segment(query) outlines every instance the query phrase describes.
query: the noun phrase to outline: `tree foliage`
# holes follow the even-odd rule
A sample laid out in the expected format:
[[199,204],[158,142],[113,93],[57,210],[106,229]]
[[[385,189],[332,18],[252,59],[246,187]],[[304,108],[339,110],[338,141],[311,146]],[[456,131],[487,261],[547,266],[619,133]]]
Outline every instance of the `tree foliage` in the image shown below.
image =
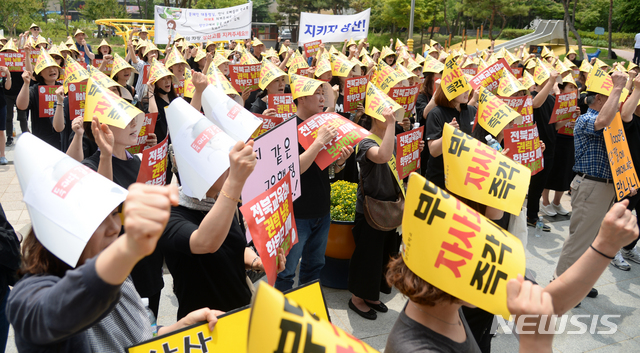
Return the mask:
[[[488,26],[484,26],[488,31],[490,40],[491,39],[497,38],[505,27],[508,21],[507,17],[515,16],[529,11],[529,6],[525,4],[525,0],[465,0],[464,13],[469,16],[471,16],[488,19]],[[500,33],[494,37],[492,33],[494,26],[498,24],[500,20]]]
[[84,6],[80,10],[81,14],[86,18],[90,20],[94,21],[98,19],[115,18],[123,18],[121,19],[130,18],[123,5],[119,5],[118,0],[86,0]]
[[[15,36],[16,34],[16,28],[23,28],[25,27],[24,23],[30,22],[33,18],[32,15],[38,13],[42,8],[42,2],[38,0],[3,0],[0,9],[0,25],[6,29],[10,35]],[[25,26],[28,28],[29,24]]]

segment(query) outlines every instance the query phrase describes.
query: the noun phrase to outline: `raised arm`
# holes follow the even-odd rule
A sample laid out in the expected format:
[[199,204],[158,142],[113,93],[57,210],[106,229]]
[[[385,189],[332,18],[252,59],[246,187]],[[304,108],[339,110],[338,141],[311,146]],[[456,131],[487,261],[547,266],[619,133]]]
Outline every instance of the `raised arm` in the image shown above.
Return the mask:
[[225,240],[234,217],[238,204],[235,200],[239,199],[245,182],[255,167],[256,161],[256,155],[253,149],[253,141],[250,141],[246,144],[239,140],[229,154],[230,162],[229,174],[221,189],[220,193],[214,205],[200,224],[199,228],[192,233],[189,241],[191,252],[197,254],[213,253],[217,251]]
[[22,74],[22,78],[24,82],[16,100],[16,107],[20,110],[24,110],[28,109],[29,105],[29,86],[31,79],[31,75],[30,71],[24,71]]
[[383,164],[388,162],[393,156],[395,141],[395,117],[391,107],[388,107],[383,110],[383,115],[386,120],[385,121],[386,129],[383,137],[381,146],[377,147],[371,147],[366,153],[366,158],[377,164]]
[[640,76],[636,76],[633,80],[634,89],[630,96],[628,97],[621,110],[621,117],[624,122],[628,122],[632,121],[634,112],[637,107],[640,100]]
[[192,82],[195,88],[195,92],[190,103],[192,107],[199,111],[201,110],[201,102],[202,94],[208,85],[208,79],[204,74],[196,72],[192,70]]
[[60,132],[64,130],[65,126],[64,113],[64,95],[63,86],[59,86],[55,91],[57,99],[56,107],[54,115],[52,122],[53,127],[56,132]]
[[78,116],[72,121],[71,126],[74,133],[73,138],[66,153],[69,156],[80,162],[84,161],[83,141],[84,129],[83,125],[84,121],[84,117]]
[[610,125],[611,122],[618,112],[620,107],[619,101],[622,90],[626,82],[626,75],[617,71],[611,76],[613,83],[613,87],[606,102],[600,111],[596,119],[594,126],[596,131],[601,130]]
[[538,93],[534,98],[532,102],[532,105],[534,109],[540,108],[544,103],[549,95],[552,91],[556,83],[556,79],[558,75],[557,71],[551,69],[550,77],[545,85]]

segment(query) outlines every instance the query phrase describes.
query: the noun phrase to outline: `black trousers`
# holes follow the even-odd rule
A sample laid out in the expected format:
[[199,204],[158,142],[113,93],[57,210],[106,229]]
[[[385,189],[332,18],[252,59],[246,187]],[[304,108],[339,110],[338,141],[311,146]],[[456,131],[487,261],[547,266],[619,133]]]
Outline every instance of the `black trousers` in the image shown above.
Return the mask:
[[351,293],[360,298],[372,301],[377,301],[381,292],[388,294],[392,291],[385,279],[386,268],[391,256],[397,255],[399,248],[399,237],[395,231],[380,231],[372,228],[367,222],[363,213],[356,213],[355,218],[355,225],[352,231],[356,246],[350,262],[349,269],[348,288]]
[[634,53],[633,63],[640,66],[640,48],[635,48]]
[[[637,194],[637,195],[629,199],[629,203],[628,208],[631,211],[635,209],[636,209],[636,212],[640,211],[637,209],[638,204],[640,201],[640,194]],[[623,249],[627,250],[631,250],[635,247],[638,242],[639,238],[640,239],[640,234],[638,239],[637,237],[636,240],[632,241],[629,245],[623,247]],[[636,51],[640,50],[640,49],[636,49]]]
[[531,177],[531,179],[528,191],[527,206],[527,219],[534,221],[538,220],[539,203],[542,193],[546,186],[553,164],[553,157],[544,157],[544,169]]

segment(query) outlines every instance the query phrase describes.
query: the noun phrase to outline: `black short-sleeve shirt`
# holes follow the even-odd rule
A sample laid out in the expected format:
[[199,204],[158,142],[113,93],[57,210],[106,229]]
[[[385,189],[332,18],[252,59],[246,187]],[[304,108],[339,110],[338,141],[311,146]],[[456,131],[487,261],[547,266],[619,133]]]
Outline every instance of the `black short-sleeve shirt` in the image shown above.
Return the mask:
[[[472,133],[472,128],[477,109],[473,106],[461,105],[461,110],[441,106],[437,106],[428,113],[425,131],[425,141],[436,140],[442,137],[442,133],[445,123],[450,123],[455,117],[461,130],[470,136]],[[425,176],[430,181],[434,183],[441,188],[446,189],[445,184],[445,180],[443,158],[442,154],[437,157],[430,156],[428,162]],[[427,150],[428,144],[425,148]]]
[[[300,175],[301,191],[301,196],[294,201],[294,213],[296,218],[304,219],[319,218],[326,216],[330,211],[330,184],[328,168],[321,170],[319,166],[314,161],[308,169]],[[304,122],[295,114],[291,116],[296,118],[298,126]],[[299,153],[301,156],[306,150],[298,143]]]
[[246,245],[246,239],[236,218],[233,220],[227,236],[221,246],[215,253],[203,254],[191,254],[190,239],[193,232],[198,229],[207,212],[190,209],[182,206],[172,207],[170,219],[160,240],[158,245],[164,255],[166,263],[173,277],[174,283],[174,292],[177,297],[179,305],[177,318],[178,320],[193,311],[205,307],[225,311],[229,311],[250,304],[251,294],[246,281],[246,274],[244,266],[244,253]]
[[[358,143],[356,157],[364,185],[364,191],[366,195],[377,200],[386,201],[396,201],[398,196],[401,191],[398,184],[387,163],[379,164],[373,162],[366,157],[368,150],[373,147],[379,147],[377,142],[369,138],[365,138]],[[364,204],[363,185],[359,183],[357,191],[356,213],[364,213]],[[394,157],[396,154],[396,144],[394,141]]]
[[56,132],[52,124],[52,117],[39,117],[39,84],[35,84],[29,88],[29,107],[31,119],[31,132],[37,137],[59,150],[61,149],[60,133]]
[[[555,104],[555,95],[548,95],[544,103],[538,108],[533,108],[533,115],[538,129],[540,140],[545,143],[545,150],[543,154],[545,158],[553,158],[555,150],[557,132],[555,128],[555,124],[549,124],[550,118],[553,112],[553,108]],[[533,97],[537,96],[537,92],[532,92]]]

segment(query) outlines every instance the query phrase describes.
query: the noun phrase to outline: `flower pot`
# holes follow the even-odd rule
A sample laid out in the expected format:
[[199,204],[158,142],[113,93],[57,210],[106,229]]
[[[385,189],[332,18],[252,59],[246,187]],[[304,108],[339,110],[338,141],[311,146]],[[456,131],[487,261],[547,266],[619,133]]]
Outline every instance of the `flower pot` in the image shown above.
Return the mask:
[[325,264],[321,272],[320,277],[321,284],[327,287],[339,289],[348,289],[348,275],[350,259],[355,249],[355,243],[353,239],[352,230],[355,222],[347,221],[332,221],[330,227],[326,251],[325,252]]
[[330,227],[325,255],[332,258],[339,259],[350,259],[355,249],[355,244],[352,233],[352,229],[356,222],[348,221],[333,221],[332,219]]

